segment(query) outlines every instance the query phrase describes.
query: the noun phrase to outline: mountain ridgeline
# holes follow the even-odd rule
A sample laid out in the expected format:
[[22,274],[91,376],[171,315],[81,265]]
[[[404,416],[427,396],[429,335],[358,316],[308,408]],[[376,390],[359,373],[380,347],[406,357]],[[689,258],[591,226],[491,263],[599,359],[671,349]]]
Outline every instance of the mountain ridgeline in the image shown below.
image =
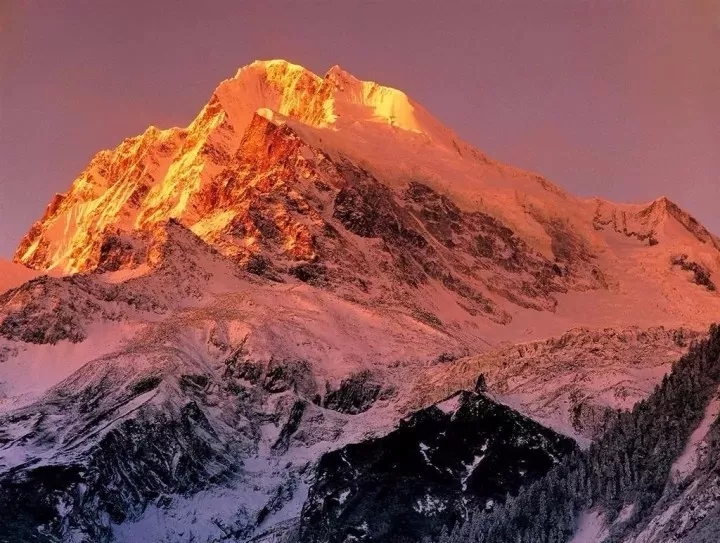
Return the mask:
[[[708,339],[695,344],[686,355],[677,362],[648,399],[640,402],[631,411],[620,413],[616,423],[586,451],[574,453],[538,481],[522,489],[518,495],[490,512],[477,507],[468,522],[458,523],[454,529],[436,540],[440,543],[561,543],[572,539],[578,528],[581,514],[594,509],[601,511],[612,526],[604,537],[593,541],[623,541],[647,527],[664,502],[680,494],[684,490],[671,479],[671,467],[686,447],[690,435],[700,422],[707,407],[720,382],[720,327],[712,325]],[[720,460],[720,418],[712,423],[708,442],[710,446],[701,468],[715,470]],[[703,519],[702,529],[718,535],[720,528],[720,510]],[[656,541],[704,541],[690,530],[680,539],[660,539]]]

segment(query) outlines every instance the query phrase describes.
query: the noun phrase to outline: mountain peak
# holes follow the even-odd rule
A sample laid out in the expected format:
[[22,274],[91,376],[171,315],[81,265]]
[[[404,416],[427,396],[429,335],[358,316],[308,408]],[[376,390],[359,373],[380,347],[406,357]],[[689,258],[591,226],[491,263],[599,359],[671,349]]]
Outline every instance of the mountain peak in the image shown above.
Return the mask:
[[269,110],[315,128],[341,129],[357,123],[374,126],[384,125],[411,132],[424,134],[431,139],[445,141],[448,130],[402,91],[371,81],[362,81],[338,65],[332,66],[322,78],[302,66],[280,59],[256,61],[239,69],[233,78],[223,81],[215,92],[232,125],[240,132],[244,130],[258,109]]
[[642,213],[648,216],[655,218],[656,222],[669,218],[675,220],[686,230],[701,242],[709,244],[715,248],[720,248],[720,240],[703,226],[700,222],[684,209],[674,202],[665,196],[661,196],[648,205]]
[[236,78],[250,72],[263,73],[267,74],[288,73],[294,72],[311,74],[316,77],[311,71],[300,65],[296,64],[284,59],[268,59],[266,60],[256,60],[249,64],[239,68],[236,74]]
[[329,69],[326,73],[324,77],[325,80],[344,81],[361,82],[358,78],[348,72],[336,64]]
[[251,66],[260,67],[265,68],[273,66],[282,66],[296,69],[305,70],[303,66],[293,63],[285,59],[277,58],[273,59],[258,59],[247,65],[244,67]]

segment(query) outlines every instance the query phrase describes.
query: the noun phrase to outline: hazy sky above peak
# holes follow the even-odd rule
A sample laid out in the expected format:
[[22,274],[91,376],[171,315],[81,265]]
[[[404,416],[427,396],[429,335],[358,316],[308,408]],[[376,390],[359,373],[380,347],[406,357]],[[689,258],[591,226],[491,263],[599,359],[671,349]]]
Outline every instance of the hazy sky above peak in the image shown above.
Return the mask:
[[219,82],[254,59],[285,58],[323,75],[335,63],[359,77],[401,88],[477,148],[505,162],[539,172],[576,194],[637,202],[667,195],[718,234],[720,227],[720,0],[614,0],[354,1],[126,0],[122,2],[0,0],[0,257],[9,258],[21,237],[41,214],[55,192],[64,192],[97,151],[115,146],[123,139],[143,132],[147,126],[184,126],[197,114]]

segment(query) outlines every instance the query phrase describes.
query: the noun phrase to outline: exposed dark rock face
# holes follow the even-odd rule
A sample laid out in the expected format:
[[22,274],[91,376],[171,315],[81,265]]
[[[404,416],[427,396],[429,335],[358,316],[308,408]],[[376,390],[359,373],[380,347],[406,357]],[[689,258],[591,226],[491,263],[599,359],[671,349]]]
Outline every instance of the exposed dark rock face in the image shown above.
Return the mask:
[[590,401],[581,401],[572,406],[572,417],[571,422],[574,429],[581,435],[596,439],[598,438],[615,423],[619,415],[620,411],[609,407],[595,404]]
[[487,382],[485,374],[481,373],[478,377],[475,384],[474,391],[479,394],[487,392]]
[[[623,235],[629,238],[634,238],[643,243],[647,241],[648,246],[654,246],[660,244],[657,239],[655,230],[651,229],[644,232],[642,231],[638,232],[627,227],[627,216],[625,212],[620,213],[620,217],[614,212],[608,218],[603,218],[598,207],[593,218],[593,228],[598,231],[603,230],[610,224],[615,232]],[[640,218],[648,214],[640,212]]]
[[309,365],[303,361],[272,361],[268,367],[263,382],[263,388],[269,392],[274,393],[284,392],[291,389],[295,391],[311,397],[316,391],[316,384]]
[[244,269],[250,273],[280,282],[283,280],[278,275],[276,270],[275,270],[271,260],[261,255],[251,255],[244,264]]
[[[62,340],[68,340],[75,343],[85,340],[87,333],[86,328],[88,323],[99,318],[117,320],[122,314],[123,310],[131,309],[152,310],[159,306],[151,297],[120,288],[116,285],[107,285],[86,276],[75,276],[60,278],[44,276],[32,280],[15,289],[10,290],[0,296],[0,334],[6,338],[41,344],[54,344]],[[108,306],[102,303],[107,301],[117,302],[116,309],[109,311]]]
[[11,472],[0,478],[0,541],[62,541],[73,530],[79,530],[93,541],[101,542],[112,541],[111,523],[119,523],[140,513],[149,502],[162,502],[162,496],[192,492],[211,484],[220,484],[240,467],[239,459],[219,443],[218,437],[197,403],[191,402],[182,407],[176,418],[159,413],[126,421],[109,432],[80,464],[50,465]]
[[692,272],[693,276],[692,281],[696,284],[704,287],[709,291],[716,291],[716,286],[711,279],[709,270],[702,265],[689,259],[688,255],[683,254],[672,257],[671,264],[679,267],[683,270]]
[[438,278],[445,272],[449,273],[442,264],[438,262],[435,248],[430,245],[419,229],[420,225],[400,204],[394,193],[367,173],[347,163],[342,169],[345,178],[354,180],[338,192],[333,203],[333,218],[351,233],[366,238],[380,238],[383,242],[384,250],[392,260],[393,266],[388,266],[383,272],[391,274],[400,282],[412,288],[416,288],[427,282],[429,277]]
[[409,185],[405,193],[408,207],[415,215],[419,217],[429,232],[446,247],[451,248],[455,246],[453,235],[461,234],[464,229],[462,213],[456,205],[447,197],[436,192],[426,185],[413,181]]
[[289,269],[289,273],[304,282],[316,286],[324,286],[327,284],[326,273],[326,269],[324,265],[316,263],[303,263]]
[[428,311],[415,307],[417,308],[413,308],[412,317],[432,327],[439,329],[443,327],[443,323],[437,315]]
[[408,244],[421,248],[428,244],[421,234],[411,227],[406,213],[397,205],[390,189],[381,185],[368,176],[364,183],[345,187],[336,195],[333,217],[337,219],[350,231],[357,235],[364,237],[379,237],[392,244]]
[[280,454],[287,452],[292,435],[299,429],[302,418],[307,406],[307,403],[303,401],[296,401],[293,405],[287,421],[283,426],[277,440],[272,447],[273,451]]
[[148,236],[138,235],[136,240],[131,236],[124,236],[108,233],[103,236],[102,241],[97,250],[97,262],[94,269],[99,272],[110,272],[124,269],[133,268],[145,263],[147,256],[146,252],[147,244],[147,239],[141,239]]
[[338,389],[329,391],[325,397],[323,404],[325,408],[332,409],[339,412],[349,414],[357,414],[368,410],[374,404],[381,392],[382,388],[380,384],[374,381],[370,372],[365,371],[354,375],[347,379],[342,381]]
[[[350,166],[345,166],[345,176],[355,180],[340,190],[335,199],[333,217],[352,233],[364,237],[381,238],[396,264],[393,272],[405,283],[414,288],[431,280],[437,281],[461,298],[460,305],[473,315],[484,314],[496,322],[507,323],[511,317],[504,312],[483,292],[488,291],[521,306],[542,310],[554,310],[557,303],[552,293],[568,291],[567,278],[560,267],[534,251],[509,228],[494,218],[482,212],[463,212],[449,199],[422,183],[413,180],[402,195],[397,195],[362,170],[349,173]],[[475,270],[488,270],[492,273],[480,274]],[[468,267],[469,258],[474,264]]]
[[291,390],[308,399],[314,398],[318,392],[316,383],[310,366],[306,361],[286,360],[271,360],[268,364],[247,357],[245,352],[243,343],[224,360],[223,382],[226,387],[239,390],[243,388],[242,381],[246,381],[253,385],[258,385],[271,394],[276,394]]
[[[62,502],[68,491],[76,492],[82,479],[82,466],[43,466],[25,472],[20,476],[9,476],[0,481],[1,488],[0,493],[0,542],[5,543],[25,542],[32,543],[47,543],[58,540],[51,535],[60,531],[60,523],[57,513],[57,505]],[[45,534],[38,531],[37,526],[45,526]]]
[[139,379],[130,385],[129,389],[133,395],[139,395],[151,391],[155,389],[159,386],[162,381],[162,377],[153,375],[150,375]]
[[682,209],[676,204],[665,197],[661,197],[646,207],[640,214],[642,216],[652,216],[658,209],[662,209],[665,215],[671,217],[677,221],[698,240],[718,248],[718,239],[686,211]]
[[[286,482],[278,486],[275,491],[266,504],[260,511],[256,520],[256,524],[261,524],[269,515],[278,511],[289,501],[293,498],[298,487],[298,480],[291,476]],[[287,542],[289,539],[274,539],[279,543],[283,541]],[[252,541],[264,541],[261,537]]]
[[[450,199],[418,181],[412,181],[404,195],[407,210],[421,223],[424,228],[444,249],[452,252],[442,255],[453,263],[455,253],[465,253],[473,257],[478,268],[494,272],[482,281],[488,290],[520,306],[543,310],[553,310],[556,304],[553,293],[568,291],[568,285],[561,268],[533,250],[508,227],[488,214],[477,211],[470,213],[461,211]],[[467,298],[467,290],[463,281],[458,281],[449,274],[443,272],[442,281],[446,287]],[[470,271],[457,261],[455,268],[465,274]]]
[[181,388],[184,392],[199,391],[206,391],[211,381],[209,376],[200,374],[185,374],[180,376],[180,384]]
[[300,531],[300,542],[309,543],[354,541],[417,541],[427,536],[437,535],[442,528],[465,518],[468,509],[479,505],[490,509],[518,491],[519,487],[543,475],[563,456],[576,449],[574,442],[479,394],[461,392],[435,406],[419,411],[401,423],[400,427],[385,437],[347,446],[323,456],[318,467],[317,478],[303,509]]

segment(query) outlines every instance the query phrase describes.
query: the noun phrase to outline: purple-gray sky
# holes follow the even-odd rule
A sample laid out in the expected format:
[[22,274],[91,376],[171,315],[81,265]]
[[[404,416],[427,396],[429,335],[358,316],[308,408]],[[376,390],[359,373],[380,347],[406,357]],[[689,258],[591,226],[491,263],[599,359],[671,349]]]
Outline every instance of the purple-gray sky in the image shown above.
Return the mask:
[[54,192],[64,192],[96,151],[117,145],[122,139],[142,132],[148,126],[186,125],[199,111],[219,82],[253,59],[285,58],[322,74],[335,63],[356,75],[403,89],[471,143],[497,159],[543,173],[575,194],[644,202],[665,193],[716,232],[720,232],[720,0],[497,0],[473,1],[387,0],[297,1],[71,0],[60,2],[37,0],[0,0],[0,257],[10,257],[20,237],[41,214]]

